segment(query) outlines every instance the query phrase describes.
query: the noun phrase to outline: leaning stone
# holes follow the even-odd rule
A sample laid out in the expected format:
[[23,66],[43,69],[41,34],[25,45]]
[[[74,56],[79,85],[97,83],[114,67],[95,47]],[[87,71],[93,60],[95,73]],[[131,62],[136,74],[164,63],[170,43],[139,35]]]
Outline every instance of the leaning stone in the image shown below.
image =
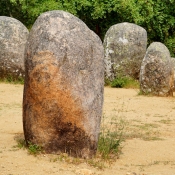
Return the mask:
[[10,77],[13,79],[17,79],[24,76],[24,55],[25,47],[29,33],[27,28],[19,21],[13,18],[4,16],[0,16],[0,78],[6,78]]
[[102,113],[104,81],[104,55],[103,46],[99,37],[86,26],[81,20],[67,12],[61,11],[51,11],[42,14],[36,21],[33,26],[30,33],[26,49],[25,64],[26,71],[25,78],[23,105],[23,120],[25,139],[28,144],[30,142],[42,146],[46,153],[50,153],[65,152],[71,155],[87,158],[95,154],[97,147],[98,138],[100,130],[100,124]]
[[174,70],[172,60],[169,51],[165,45],[159,42],[153,42],[148,48],[146,54],[144,58],[141,66],[140,79],[140,87],[141,93],[146,94],[150,94],[158,96],[173,96],[174,78]]
[[124,22],[126,23],[122,23],[111,26],[107,32],[104,39],[105,57],[105,78],[109,80],[112,80],[119,76],[127,76],[131,77],[135,79],[139,79],[139,76],[141,63],[143,59],[146,52],[147,40],[147,34],[146,30],[139,26],[135,24]]

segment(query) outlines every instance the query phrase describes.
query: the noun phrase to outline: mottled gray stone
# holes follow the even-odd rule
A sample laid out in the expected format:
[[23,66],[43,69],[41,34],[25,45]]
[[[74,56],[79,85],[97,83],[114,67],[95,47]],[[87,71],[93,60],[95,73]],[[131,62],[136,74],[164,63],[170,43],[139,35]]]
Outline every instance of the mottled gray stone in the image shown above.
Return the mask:
[[131,77],[135,79],[139,79],[140,66],[146,52],[147,40],[147,34],[146,30],[139,26],[134,24],[125,22],[126,23],[121,23],[111,26],[107,32],[104,39],[105,57],[105,78],[111,80],[115,79],[118,76],[127,76]]
[[104,51],[102,43],[98,36],[85,25],[81,20],[67,12],[61,11],[51,11],[42,14],[35,22],[31,30],[26,48],[25,65],[26,71],[23,104],[23,116],[24,132],[26,141],[41,145],[47,153],[59,152],[66,152],[74,156],[78,156],[87,158],[95,154],[97,148],[97,144],[100,128],[100,124],[102,113],[104,81]]
[[173,96],[174,78],[174,70],[172,60],[169,51],[165,45],[159,42],[153,42],[148,48],[146,54],[144,58],[141,66],[140,77],[140,89],[143,94],[150,94],[160,96]]
[[0,78],[6,78],[10,76],[11,78],[16,79],[24,76],[24,53],[25,47],[29,33],[27,28],[19,21],[13,18],[4,16],[0,16]]

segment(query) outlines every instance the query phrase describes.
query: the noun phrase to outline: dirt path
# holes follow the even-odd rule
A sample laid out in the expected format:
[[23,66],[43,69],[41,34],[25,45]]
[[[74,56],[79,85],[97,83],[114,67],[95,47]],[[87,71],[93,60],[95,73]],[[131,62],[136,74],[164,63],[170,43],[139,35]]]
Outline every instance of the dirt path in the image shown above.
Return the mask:
[[115,118],[118,120],[122,119],[125,123],[124,135],[126,140],[123,144],[122,154],[119,159],[114,162],[111,166],[103,170],[99,170],[84,163],[78,165],[72,164],[62,161],[53,161],[55,156],[49,155],[42,155],[35,157],[33,155],[29,155],[27,151],[23,149],[18,149],[14,146],[17,144],[15,140],[16,136],[22,135],[22,105],[23,85],[13,85],[0,83],[0,175],[46,175],[50,174],[65,175],[92,175],[90,174],[99,175],[175,175],[175,98],[150,97],[138,96],[138,90],[128,89],[119,89],[105,88],[104,110],[104,116],[109,122],[111,118]]

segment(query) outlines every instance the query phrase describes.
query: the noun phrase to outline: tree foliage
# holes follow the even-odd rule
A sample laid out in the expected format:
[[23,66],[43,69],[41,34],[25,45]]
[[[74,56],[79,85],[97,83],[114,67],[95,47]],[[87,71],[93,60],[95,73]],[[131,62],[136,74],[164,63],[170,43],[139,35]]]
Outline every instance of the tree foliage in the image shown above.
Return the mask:
[[0,15],[9,16],[16,18],[19,20],[29,28],[31,27],[38,16],[42,13],[46,11],[53,10],[62,10],[67,11],[73,14],[81,19],[93,30],[99,35],[102,40],[105,34],[109,27],[117,23],[125,22],[129,22],[137,24],[143,27],[147,30],[148,34],[148,44],[154,41],[159,41],[163,43],[168,47],[170,51],[172,56],[175,56],[175,0],[111,0],[1,0],[0,5]]

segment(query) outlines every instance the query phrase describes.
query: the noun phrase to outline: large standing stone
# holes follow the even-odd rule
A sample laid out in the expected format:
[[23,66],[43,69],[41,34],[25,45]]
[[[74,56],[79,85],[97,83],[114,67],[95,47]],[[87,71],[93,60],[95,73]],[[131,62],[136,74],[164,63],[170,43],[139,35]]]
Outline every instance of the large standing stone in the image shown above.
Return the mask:
[[147,40],[147,34],[146,30],[139,26],[131,23],[128,23],[124,22],[126,23],[122,23],[111,26],[107,32],[104,39],[105,57],[105,78],[109,80],[113,80],[114,79],[118,76],[128,76],[137,79],[139,79],[140,66],[146,52]]
[[25,138],[27,142],[31,142],[42,146],[47,153],[59,152],[58,151],[66,152],[74,156],[86,157],[90,157],[96,152],[98,139],[100,128],[100,122],[102,113],[104,81],[104,55],[103,46],[98,36],[93,32],[78,18],[64,11],[51,11],[42,14],[36,21],[33,26],[29,35],[28,43],[26,49],[25,66],[26,64],[26,75],[24,91],[23,108],[23,121]]
[[19,21],[13,18],[4,16],[0,16],[0,78],[6,78],[10,76],[14,79],[17,79],[24,76],[24,55],[25,47],[29,33],[27,28]]
[[173,96],[174,78],[174,73],[172,59],[171,59],[169,51],[165,45],[159,42],[153,42],[148,48],[146,54],[144,58],[141,66],[140,79],[140,88],[142,93],[145,94],[150,94],[160,96]]

